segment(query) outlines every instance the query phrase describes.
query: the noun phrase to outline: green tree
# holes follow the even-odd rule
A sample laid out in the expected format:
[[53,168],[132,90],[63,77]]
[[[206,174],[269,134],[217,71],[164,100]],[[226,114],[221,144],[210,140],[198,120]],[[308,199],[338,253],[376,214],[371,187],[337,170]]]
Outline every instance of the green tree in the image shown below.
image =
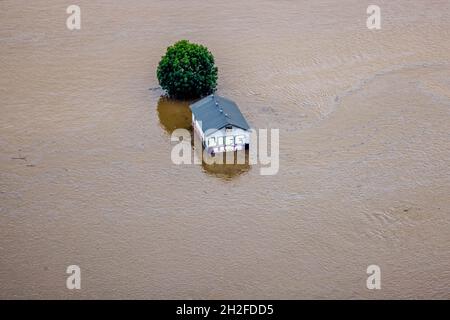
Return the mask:
[[166,53],[162,58],[157,69],[157,77],[160,84],[170,97],[182,99],[191,98],[198,98],[212,93],[216,90],[218,75],[218,70],[215,64],[214,58],[210,51],[205,46],[192,43],[186,40],[182,40],[169,47],[168,46]]

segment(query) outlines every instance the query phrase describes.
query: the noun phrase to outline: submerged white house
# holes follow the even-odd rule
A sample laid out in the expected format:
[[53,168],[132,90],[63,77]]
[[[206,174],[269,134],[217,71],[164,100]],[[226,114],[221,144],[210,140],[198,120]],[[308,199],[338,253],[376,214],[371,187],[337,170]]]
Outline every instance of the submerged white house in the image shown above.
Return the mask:
[[232,101],[226,98],[218,96],[213,94],[206,97],[189,106],[192,112],[192,122],[194,129],[201,138],[204,146],[210,153],[217,153],[243,150],[249,146],[250,140],[250,127],[236,104]]

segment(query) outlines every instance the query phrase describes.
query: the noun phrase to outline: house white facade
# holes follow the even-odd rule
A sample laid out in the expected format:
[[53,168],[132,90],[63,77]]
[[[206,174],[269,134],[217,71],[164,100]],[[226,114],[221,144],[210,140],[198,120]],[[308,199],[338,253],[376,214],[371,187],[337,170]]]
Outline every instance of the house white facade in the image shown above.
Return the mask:
[[196,132],[201,136],[204,147],[210,149],[210,151],[216,153],[232,151],[236,151],[243,150],[249,146],[250,142],[250,132],[237,127],[231,126],[227,128],[223,128],[218,130],[207,130],[207,132],[203,132],[201,128],[201,124],[196,120],[193,114],[193,122]]
[[250,136],[249,127],[246,121],[236,104],[230,100],[213,95],[211,95],[199,101],[191,106],[192,114],[192,121],[194,129],[201,138],[204,146],[210,153],[217,153],[243,150],[249,146],[250,142]]

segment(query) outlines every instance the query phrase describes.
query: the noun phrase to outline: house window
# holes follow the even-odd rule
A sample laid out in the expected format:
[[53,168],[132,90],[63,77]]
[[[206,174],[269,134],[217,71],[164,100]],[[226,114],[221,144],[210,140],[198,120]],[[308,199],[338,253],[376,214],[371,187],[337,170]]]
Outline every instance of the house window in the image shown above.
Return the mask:
[[226,126],[225,129],[227,130],[224,130],[228,133],[232,132],[232,126]]
[[224,137],[217,137],[217,145],[221,146],[224,145]]
[[212,137],[208,139],[208,146],[210,147],[214,147],[218,144],[216,144],[216,140],[215,137]]
[[244,142],[244,137],[243,135],[239,135],[235,137],[235,144],[238,145],[242,145],[246,142]]
[[229,146],[235,145],[234,144],[234,137],[232,136],[226,136],[225,141],[226,141],[226,145]]

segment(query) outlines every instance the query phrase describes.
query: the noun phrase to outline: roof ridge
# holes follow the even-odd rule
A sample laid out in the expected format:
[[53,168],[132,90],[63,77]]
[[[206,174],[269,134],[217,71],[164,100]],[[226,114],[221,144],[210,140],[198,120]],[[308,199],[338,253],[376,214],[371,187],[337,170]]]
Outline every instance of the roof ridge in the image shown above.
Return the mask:
[[219,95],[212,94],[196,102],[190,106],[195,118],[202,122],[202,126],[205,131],[211,128],[216,129],[220,129],[228,125],[231,125],[246,130],[250,129],[249,128],[248,124],[235,102]]

